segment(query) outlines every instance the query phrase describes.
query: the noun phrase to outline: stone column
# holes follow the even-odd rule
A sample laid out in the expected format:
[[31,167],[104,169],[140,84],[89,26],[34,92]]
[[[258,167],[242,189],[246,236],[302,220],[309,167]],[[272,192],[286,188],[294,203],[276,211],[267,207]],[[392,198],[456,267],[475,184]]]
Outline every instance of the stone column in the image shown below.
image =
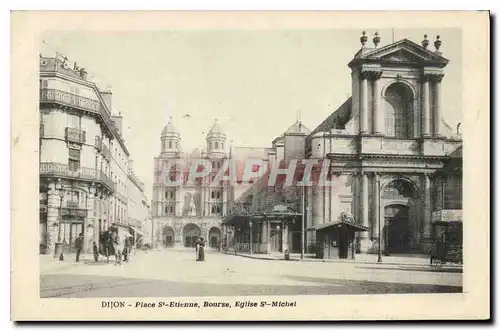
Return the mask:
[[227,214],[227,187],[223,186],[222,187],[222,211],[221,209],[222,216],[228,215]]
[[434,93],[435,97],[434,108],[434,136],[439,137],[443,136],[442,127],[442,98],[441,85],[442,75],[437,75],[435,78],[435,86]]
[[[360,198],[360,215],[361,225],[366,226],[364,227],[369,227],[369,203],[368,198],[369,194],[368,189],[368,177],[366,173],[362,173],[360,177],[360,183],[361,181],[360,189],[361,193]],[[367,232],[360,232],[359,236],[360,240],[360,250],[362,253],[366,253],[370,247],[370,240]]]
[[266,254],[270,252],[269,249],[269,245],[268,226],[268,222],[265,220],[264,219],[261,223],[261,240],[259,250],[260,248],[260,253],[264,253]]
[[430,134],[430,108],[429,85],[429,77],[430,76],[427,75],[423,76],[422,97],[422,136],[429,136]]
[[360,114],[360,133],[368,133],[368,82],[367,84],[368,78],[368,72],[362,72],[361,75],[361,88],[360,93],[361,97]]
[[[312,186],[308,186],[306,187],[305,188],[307,193],[306,194],[307,199],[306,202],[306,210],[305,208],[306,216],[306,228],[312,227],[313,225],[313,216],[312,218],[313,210],[312,206],[313,202],[313,188]],[[305,251],[309,253],[309,247],[311,247],[316,244],[315,243],[315,231],[308,231],[305,233],[306,239],[306,244]]]
[[384,130],[384,123],[383,110],[381,106],[381,94],[379,80],[381,76],[382,72],[375,72],[372,74],[373,82],[373,112],[374,118],[372,119],[374,122],[374,134],[383,134]]
[[312,221],[312,225],[320,224],[324,223],[324,208],[323,199],[324,201],[323,190],[324,188],[320,186],[314,186],[312,187],[313,193],[313,204]]
[[430,177],[427,173],[424,176],[424,188],[423,192],[424,196],[423,221],[423,235],[422,242],[423,246],[422,248],[425,253],[429,252],[432,233],[431,205],[431,190]]

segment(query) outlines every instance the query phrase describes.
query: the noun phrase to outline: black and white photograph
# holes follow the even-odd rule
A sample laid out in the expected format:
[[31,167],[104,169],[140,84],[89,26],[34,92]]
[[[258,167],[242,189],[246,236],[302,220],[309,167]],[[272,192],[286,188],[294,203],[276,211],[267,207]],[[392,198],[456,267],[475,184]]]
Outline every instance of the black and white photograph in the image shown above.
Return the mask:
[[464,171],[465,148],[474,149],[465,133],[475,130],[467,123],[469,104],[462,97],[471,70],[464,66],[464,31],[461,27],[412,27],[388,26],[387,22],[349,27],[249,29],[242,23],[241,28],[88,29],[41,29],[31,61],[36,59],[37,101],[29,116],[36,117],[36,158],[38,182],[31,183],[39,196],[26,202],[39,218],[24,220],[37,232],[23,240],[35,241],[37,262],[29,272],[37,275],[38,299],[95,299],[94,308],[111,314],[122,309],[191,309],[192,314],[201,309],[275,309],[300,309],[300,298],[382,298],[394,295],[431,295],[437,298],[467,295],[463,277],[475,261],[466,258],[471,241],[464,238],[468,231],[476,231],[467,221],[487,227],[487,218],[465,219],[466,194],[482,194],[464,190],[466,176],[480,176],[476,169]]

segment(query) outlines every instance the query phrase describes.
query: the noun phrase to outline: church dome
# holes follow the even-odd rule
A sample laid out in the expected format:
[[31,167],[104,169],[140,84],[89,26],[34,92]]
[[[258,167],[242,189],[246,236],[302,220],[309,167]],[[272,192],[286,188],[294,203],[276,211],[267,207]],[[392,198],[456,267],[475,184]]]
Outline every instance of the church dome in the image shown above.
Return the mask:
[[211,128],[208,133],[209,135],[214,134],[223,134],[222,130],[216,119],[215,122]]
[[170,134],[178,134],[178,132],[176,128],[173,124],[171,120],[167,123],[167,125],[163,128],[162,132],[162,136]]

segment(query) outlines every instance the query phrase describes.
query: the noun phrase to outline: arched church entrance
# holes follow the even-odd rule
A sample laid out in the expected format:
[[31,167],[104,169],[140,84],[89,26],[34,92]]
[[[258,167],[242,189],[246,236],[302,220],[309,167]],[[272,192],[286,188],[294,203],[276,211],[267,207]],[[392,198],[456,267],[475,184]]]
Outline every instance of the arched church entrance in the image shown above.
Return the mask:
[[201,237],[201,230],[199,226],[195,224],[191,223],[188,224],[183,227],[183,238],[184,246],[187,247],[194,247],[195,245],[196,240],[200,237]]
[[162,241],[164,246],[167,247],[172,247],[174,246],[175,238],[175,233],[173,228],[169,226],[165,226],[162,230]]
[[384,207],[382,216],[384,220],[384,231],[383,235],[385,252],[389,254],[396,254],[409,253],[415,245],[415,238],[419,230],[418,228],[415,210],[418,206],[418,202],[416,198],[417,192],[411,183],[405,179],[397,179],[388,183],[383,189],[381,198],[382,198]]
[[221,232],[220,228],[216,227],[212,227],[209,231],[209,239],[208,237],[209,242],[209,246],[213,248],[217,248],[221,241]]

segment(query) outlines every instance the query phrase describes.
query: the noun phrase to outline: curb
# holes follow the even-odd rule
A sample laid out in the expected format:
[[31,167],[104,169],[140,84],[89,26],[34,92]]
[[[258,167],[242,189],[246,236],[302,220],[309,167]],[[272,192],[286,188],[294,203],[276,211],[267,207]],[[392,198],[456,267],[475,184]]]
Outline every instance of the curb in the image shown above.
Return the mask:
[[[288,261],[301,262],[306,262],[317,263],[321,262],[326,263],[338,263],[351,264],[380,265],[410,266],[427,267],[433,267],[429,264],[406,263],[386,262],[380,262],[382,263],[365,261],[353,260],[337,260],[315,259],[305,259],[303,260],[295,258],[288,259]],[[283,261],[287,261],[283,258],[264,257],[245,254],[239,254],[223,252],[221,253],[228,255],[232,255],[246,258],[264,260]],[[464,265],[444,265],[439,268],[444,269],[454,268],[462,269]]]

